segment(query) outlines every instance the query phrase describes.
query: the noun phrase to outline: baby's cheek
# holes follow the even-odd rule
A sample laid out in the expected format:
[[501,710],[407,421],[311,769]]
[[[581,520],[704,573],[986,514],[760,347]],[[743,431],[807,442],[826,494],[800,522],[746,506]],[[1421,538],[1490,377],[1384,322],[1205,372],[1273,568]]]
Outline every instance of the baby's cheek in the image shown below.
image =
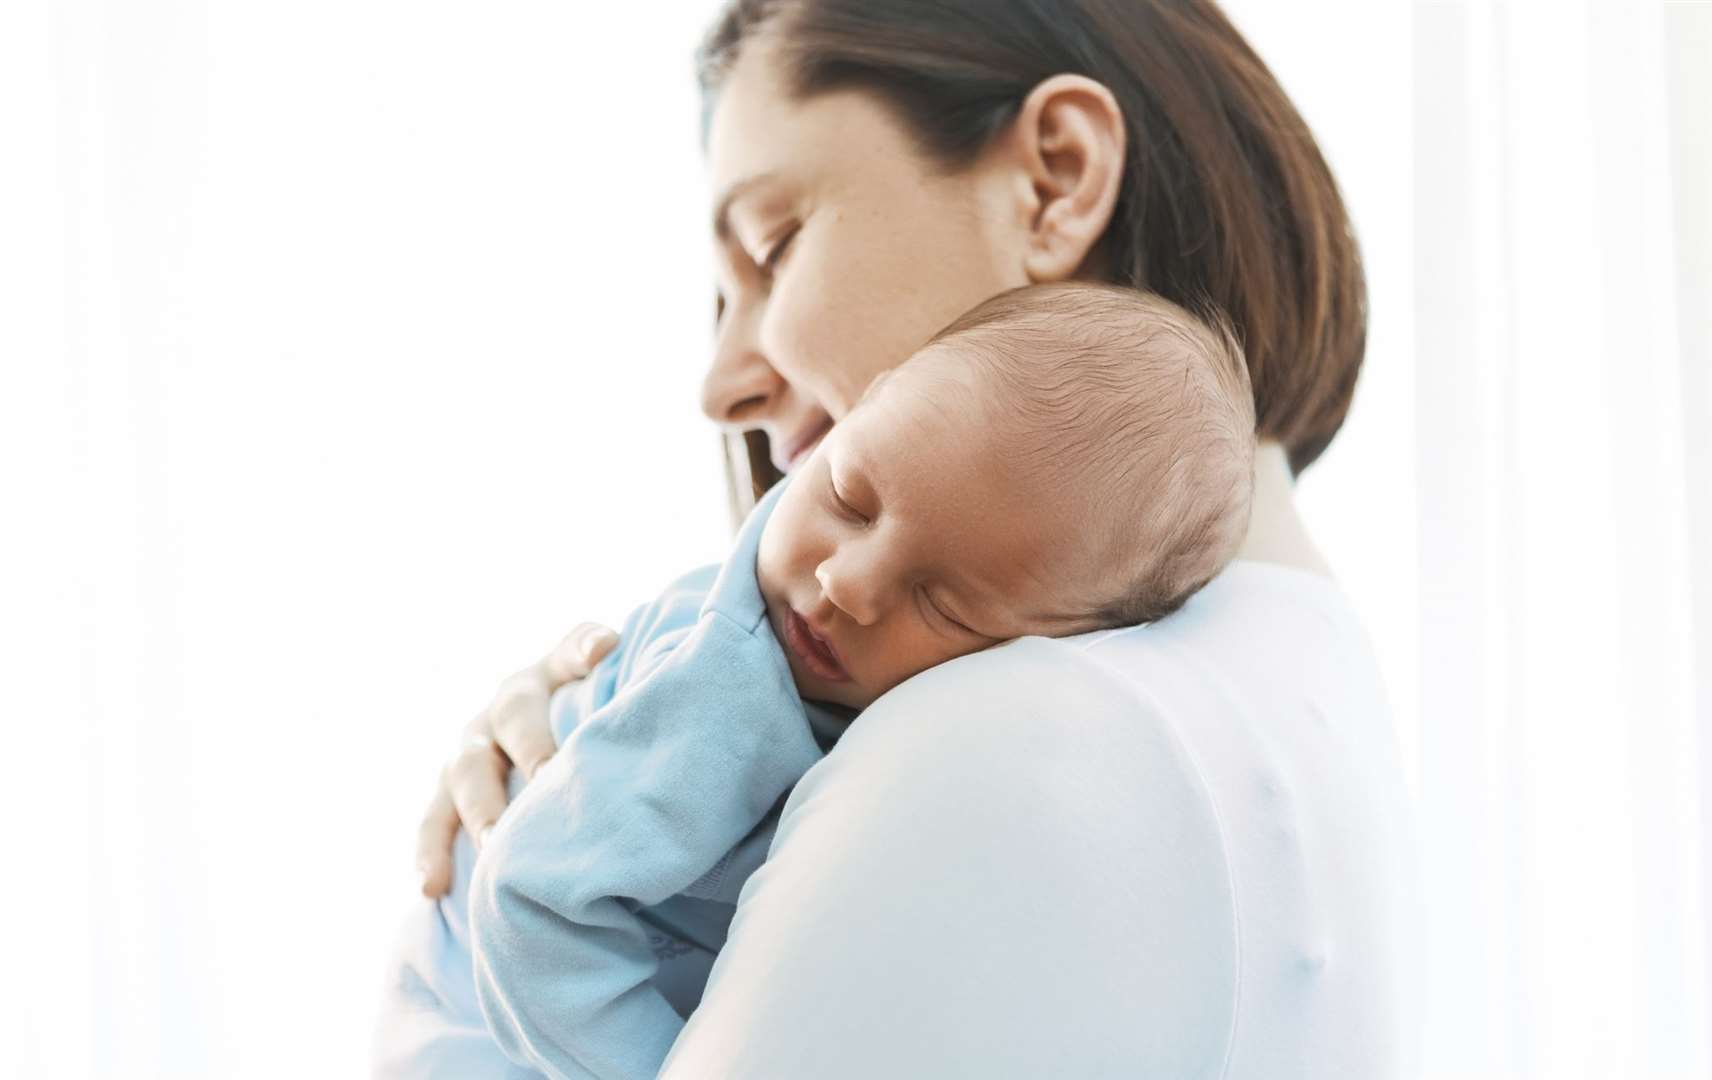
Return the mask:
[[885,691],[930,668],[978,650],[980,646],[975,644],[963,647],[930,630],[912,628],[909,633],[901,634],[888,650],[882,680]]
[[782,601],[783,587],[787,578],[786,570],[788,563],[789,549],[786,531],[779,528],[785,507],[782,502],[767,523],[758,546],[756,567],[757,583],[764,599],[771,605]]

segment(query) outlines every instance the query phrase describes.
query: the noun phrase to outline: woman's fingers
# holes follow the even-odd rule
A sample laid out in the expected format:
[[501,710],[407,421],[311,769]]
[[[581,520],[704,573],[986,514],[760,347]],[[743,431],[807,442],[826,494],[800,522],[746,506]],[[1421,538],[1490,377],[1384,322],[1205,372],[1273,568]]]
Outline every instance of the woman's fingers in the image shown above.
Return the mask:
[[551,694],[559,686],[587,675],[618,642],[618,634],[596,623],[581,623],[538,663],[503,682],[494,702],[467,726],[464,746],[443,770],[440,783],[418,829],[417,862],[423,895],[436,898],[451,891],[454,872],[453,851],[459,827],[467,829],[479,848],[508,804],[508,774],[514,761],[529,779],[556,751],[548,710]]
[[575,628],[543,659],[541,666],[549,692],[574,679],[585,677],[618,643],[618,634],[604,625],[585,622]]
[[529,781],[556,751],[549,713],[550,698],[555,689],[586,676],[613,649],[619,637],[610,629],[595,623],[584,623],[575,628],[536,665],[514,675],[503,683],[487,713],[496,743]]
[[459,818],[448,788],[443,780],[436,787],[435,793],[419,827],[417,846],[417,866],[422,894],[432,899],[444,895],[451,890],[453,873],[453,846],[459,825]]
[[507,757],[523,772],[526,779],[532,779],[538,769],[550,759],[556,749],[548,713],[550,692],[540,673],[532,668],[513,676],[502,684],[488,712],[494,740]]
[[508,799],[506,780],[511,763],[489,735],[485,733],[486,723],[477,723],[460,751],[446,766],[443,787],[448,789],[459,820],[479,848],[507,805]]

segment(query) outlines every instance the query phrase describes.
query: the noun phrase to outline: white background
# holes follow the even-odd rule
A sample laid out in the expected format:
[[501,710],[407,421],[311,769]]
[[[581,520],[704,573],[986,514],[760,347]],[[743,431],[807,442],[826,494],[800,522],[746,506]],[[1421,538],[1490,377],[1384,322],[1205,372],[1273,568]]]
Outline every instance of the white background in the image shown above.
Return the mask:
[[[712,3],[621,4],[39,0],[0,12],[0,647],[8,744],[0,769],[12,842],[0,905],[11,953],[0,995],[0,1074],[37,1077],[361,1075],[386,946],[413,891],[413,828],[458,729],[500,680],[584,618],[614,623],[676,573],[720,556],[729,528],[716,436],[695,405],[713,306],[692,52]],[[1712,244],[1703,190],[1708,87],[1681,64],[1681,35],[1705,6],[1241,2],[1226,4],[1314,128],[1349,201],[1367,262],[1372,310],[1369,354],[1350,422],[1300,486],[1304,513],[1379,646],[1425,828],[1437,920],[1427,1014],[1430,1076],[1686,1076],[1706,1063],[1703,800],[1709,622],[1706,442],[1705,257]],[[1599,89],[1615,79],[1635,88],[1616,105]]]

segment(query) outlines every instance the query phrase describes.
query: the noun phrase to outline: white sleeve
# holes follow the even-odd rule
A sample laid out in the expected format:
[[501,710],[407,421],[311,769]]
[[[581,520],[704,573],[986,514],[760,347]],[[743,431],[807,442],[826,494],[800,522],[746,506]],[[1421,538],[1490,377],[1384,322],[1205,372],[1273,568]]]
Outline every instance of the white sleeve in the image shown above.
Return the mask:
[[680,1080],[712,1076],[758,1077],[1219,1075],[1230,1043],[1238,990],[1238,945],[1225,843],[1213,802],[1182,742],[1144,696],[1065,643],[1032,637],[954,661],[909,680],[862,714],[831,754],[802,777],[785,806],[770,858],[748,882],[700,1006],[675,1044],[660,1075]]

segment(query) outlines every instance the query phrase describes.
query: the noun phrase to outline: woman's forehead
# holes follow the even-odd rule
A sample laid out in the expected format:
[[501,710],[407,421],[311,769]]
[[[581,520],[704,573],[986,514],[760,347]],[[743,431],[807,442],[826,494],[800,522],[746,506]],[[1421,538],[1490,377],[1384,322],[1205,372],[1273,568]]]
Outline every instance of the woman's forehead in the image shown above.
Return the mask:
[[805,105],[791,96],[773,52],[763,41],[755,41],[740,57],[718,89],[708,127],[708,151],[714,189],[718,194],[752,176],[776,172],[788,160],[804,133],[802,115]]
[[870,93],[857,90],[829,91],[802,100],[791,95],[766,49],[759,49],[741,56],[719,93],[710,122],[708,145],[711,190],[715,207],[741,188],[757,197],[769,190],[817,184],[824,179],[848,179],[852,174],[903,162],[910,147],[905,132]]

